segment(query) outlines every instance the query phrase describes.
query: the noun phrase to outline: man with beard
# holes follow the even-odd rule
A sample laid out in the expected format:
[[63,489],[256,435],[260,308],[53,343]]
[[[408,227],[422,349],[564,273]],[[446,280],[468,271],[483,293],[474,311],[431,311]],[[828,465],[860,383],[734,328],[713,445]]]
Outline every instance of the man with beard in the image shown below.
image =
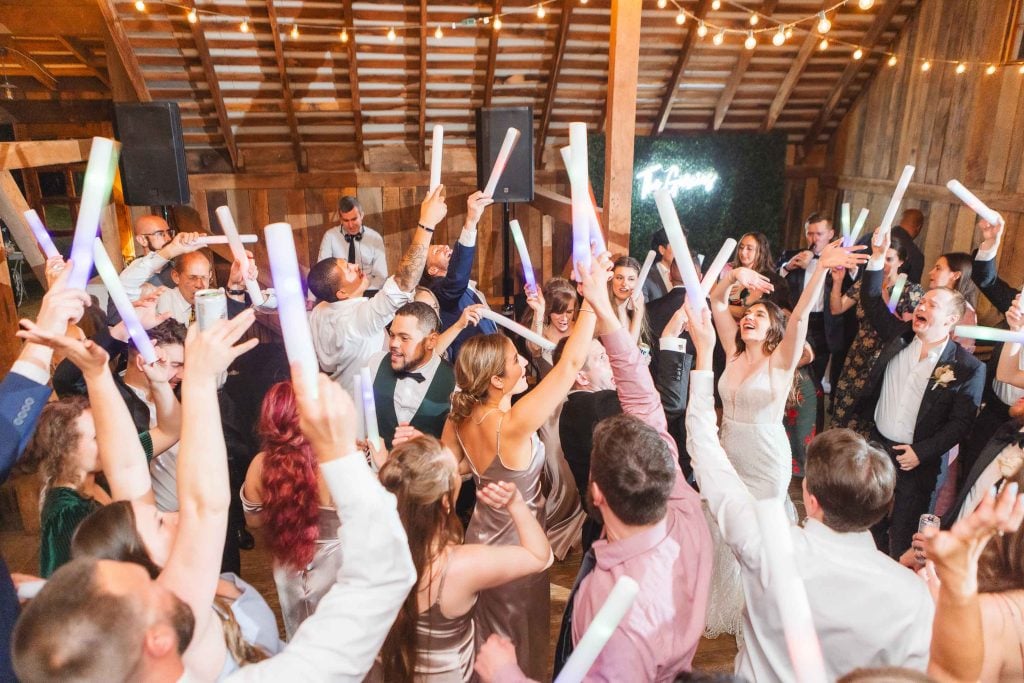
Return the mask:
[[438,339],[438,318],[429,304],[414,301],[404,305],[396,313],[389,332],[388,352],[370,360],[369,367],[374,374],[373,387],[379,432],[387,449],[410,439],[426,434],[440,438],[450,407],[450,397],[455,388],[453,368],[434,353]]

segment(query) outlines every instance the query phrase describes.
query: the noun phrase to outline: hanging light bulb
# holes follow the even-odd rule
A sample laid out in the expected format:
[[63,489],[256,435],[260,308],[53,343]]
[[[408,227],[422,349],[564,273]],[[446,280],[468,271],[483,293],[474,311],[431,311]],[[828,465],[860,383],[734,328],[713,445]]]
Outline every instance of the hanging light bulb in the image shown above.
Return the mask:
[[484,17],[482,20],[482,21],[484,25],[488,25],[490,21],[490,18],[488,17]]
[[501,29],[503,24],[503,23],[500,18],[496,16],[494,19],[493,25],[493,29],[496,31]]
[[711,9],[715,11],[719,10],[721,8],[721,4],[720,0],[713,0],[712,4],[711,5]]
[[664,9],[667,5],[667,0],[657,0],[657,5],[659,9]]
[[190,11],[189,11],[187,15],[187,19],[189,23],[193,24],[197,23],[198,19],[196,8],[192,7]]
[[874,0],[858,0],[858,7],[862,10],[867,10],[871,8],[874,4]]
[[247,17],[245,18],[240,25],[240,31],[243,33],[250,33],[250,28]]
[[759,17],[756,13],[752,13],[749,19],[749,22],[751,26],[756,26],[759,22]]
[[683,11],[681,9],[676,16],[675,20],[678,25],[684,25],[686,17]]
[[752,31],[748,31],[747,37],[744,42],[744,47],[748,50],[752,50],[756,47],[757,43],[756,39]]
[[712,41],[714,45],[719,46],[723,44],[725,36],[724,30],[720,30],[720,31],[716,33],[713,37]]
[[546,15],[546,11],[543,5],[543,4],[539,5],[538,6],[537,13],[537,17],[541,19],[543,19]]
[[965,64],[961,62],[962,63],[958,63],[955,69],[955,73],[957,74],[961,74],[965,72],[966,70],[966,66]]
[[824,51],[828,49],[829,45],[829,42],[827,38],[822,38],[822,39],[819,44],[818,48],[820,51]]
[[991,64],[986,68],[985,73],[987,75],[991,75],[995,73],[996,71],[996,66]]
[[820,34],[824,34],[828,33],[831,28],[831,23],[824,12],[822,11],[818,13],[819,20],[817,25],[817,29]]
[[580,0],[580,4],[582,5],[586,5],[588,1],[589,0]]
[[395,42],[396,40],[396,33],[393,27],[390,27],[387,34],[387,39],[391,42]]
[[854,51],[852,56],[854,60],[860,60],[863,56],[863,50],[859,47]]
[[888,62],[888,66],[893,67],[897,64],[897,58],[894,54],[889,58]]
[[707,35],[708,30],[703,20],[700,20],[696,31],[698,37],[702,38]]
[[774,35],[773,34],[772,41],[773,45],[777,46],[782,46],[786,39],[785,31],[781,25]]
[[444,34],[440,25],[438,25],[434,33],[435,38],[439,40],[442,39]]
[[1024,65],[1023,65],[1019,68],[1018,73],[1020,74],[1024,74]]
[[145,3],[141,0],[137,0],[134,4],[135,7],[137,11],[141,12],[145,12],[146,8]]
[[340,39],[342,43],[347,43],[349,39],[348,32],[347,34],[347,29],[343,28],[340,35]]
[[300,33],[297,24],[293,24],[292,28],[290,32],[290,36],[292,39],[296,39],[299,37]]
[[931,62],[926,60],[926,61],[922,63],[921,68],[921,70],[926,72],[930,70],[931,66]]
[[793,34],[793,29],[791,26],[787,26],[785,30],[785,38],[788,40],[792,38]]

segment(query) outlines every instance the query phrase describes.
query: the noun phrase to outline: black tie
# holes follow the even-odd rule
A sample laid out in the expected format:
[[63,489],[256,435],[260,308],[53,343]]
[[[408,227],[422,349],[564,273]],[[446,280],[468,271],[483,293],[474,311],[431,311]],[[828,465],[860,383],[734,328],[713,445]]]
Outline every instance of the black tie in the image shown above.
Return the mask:
[[573,587],[566,603],[555,652],[553,677],[556,678],[573,652],[574,646],[572,639],[572,623],[575,599],[580,586],[585,577],[591,573],[596,566],[596,557],[592,547],[584,555]]
[[425,379],[424,375],[418,372],[402,371],[396,371],[395,373],[396,379],[400,380],[403,379],[410,379],[415,381],[418,383],[422,383]]
[[347,261],[352,264],[356,264],[356,246],[354,242],[361,241],[363,234],[362,231],[354,235],[344,233],[344,240],[349,244]]

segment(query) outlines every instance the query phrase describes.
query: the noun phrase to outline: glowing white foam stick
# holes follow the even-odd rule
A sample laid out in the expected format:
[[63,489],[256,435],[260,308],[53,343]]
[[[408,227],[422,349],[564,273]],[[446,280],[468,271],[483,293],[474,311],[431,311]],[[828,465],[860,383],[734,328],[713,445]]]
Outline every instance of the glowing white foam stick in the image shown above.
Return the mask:
[[153,344],[141,323],[135,310],[103,245],[101,239],[94,237],[93,259],[97,272],[104,284],[132,340],[147,365],[157,361],[157,356]]
[[1003,223],[1003,219],[998,213],[991,209],[986,205],[975,195],[956,179],[947,182],[946,187],[965,204],[983,219],[989,223],[995,225]]
[[781,502],[777,499],[766,499],[755,502],[755,512],[762,537],[765,565],[760,574],[767,577],[769,594],[774,600],[781,619],[789,656],[794,668],[795,680],[799,683],[826,683],[827,679],[821,650],[804,584],[800,576],[794,552],[790,527]]
[[[197,239],[197,242],[204,246],[230,244],[226,235],[211,235],[209,236],[204,236]],[[242,244],[250,244],[258,242],[258,236],[251,234],[238,235]]]
[[[586,183],[588,206],[586,210],[589,214],[588,222],[590,231],[589,238],[591,251],[595,254],[601,254],[607,249],[600,221],[590,193],[589,181],[585,172],[583,180],[577,178],[577,182]],[[570,187],[572,187],[573,179],[578,169],[572,163],[571,145],[560,148],[560,153],[570,179]]]
[[[883,233],[891,231],[892,224],[896,218],[896,214],[915,171],[915,167],[907,164],[904,168],[880,225],[881,230],[879,236]],[[874,246],[880,246],[881,242],[876,242]]]
[[369,367],[365,367],[360,370],[361,384],[361,396],[357,396],[355,400],[361,400],[365,419],[366,438],[368,442],[372,442],[379,449],[382,445],[379,433],[375,403],[372,374]]
[[639,586],[637,582],[628,576],[620,576],[601,608],[595,615],[592,622],[582,636],[556,679],[554,683],[577,683],[583,680],[620,623],[632,606],[638,594]]
[[572,255],[574,266],[579,271],[589,271],[591,260],[591,218],[592,204],[589,193],[588,174],[588,159],[586,129],[585,124],[578,122],[569,123],[570,147],[569,173],[572,215]]
[[981,326],[967,325],[957,325],[954,329],[954,333],[955,337],[969,338],[997,343],[1024,343],[1024,331],[1014,331]]
[[318,395],[317,385],[319,370],[319,365],[313,344],[295,249],[292,227],[287,223],[273,223],[265,227],[265,237],[283,338],[289,363],[300,363],[306,385],[315,399]]
[[60,256],[59,252],[56,248],[46,228],[35,210],[29,210],[24,212],[24,216],[42,252],[47,259]]
[[857,242],[865,224],[870,211],[863,207],[859,213],[850,235],[849,244],[844,246],[851,246]]
[[539,335],[520,324],[490,309],[481,309],[479,312],[481,318],[490,320],[496,324],[522,337],[540,348],[551,351],[555,350],[556,344]]
[[642,288],[655,262],[657,254],[656,250],[649,250],[643,263],[637,280],[638,286]]
[[907,273],[900,273],[897,278],[894,284],[889,297],[888,306],[891,313],[895,313],[899,301],[907,282]]
[[708,294],[717,282],[720,275],[737,245],[737,241],[732,238],[727,238],[709,267],[701,283],[704,292]]
[[118,146],[116,142],[107,138],[93,137],[85,174],[76,227],[71,249],[72,269],[67,281],[67,288],[84,290],[89,279],[93,266],[93,242],[99,230],[101,212],[106,206],[109,200],[115,176],[118,154]]
[[842,236],[845,237],[849,237],[851,226],[851,208],[849,202],[842,202],[841,207],[840,220]]
[[433,192],[441,183],[442,158],[443,140],[443,125],[435,124],[432,133],[433,139],[431,153],[429,192]]
[[248,292],[253,305],[258,306],[264,302],[264,298],[257,281],[248,277],[249,265],[249,259],[242,242],[229,207],[222,206],[217,208],[215,212],[227,239],[234,259],[240,263],[245,287]]
[[525,278],[526,284],[535,290],[537,285],[530,256],[527,245],[518,220],[512,219],[510,222],[510,228],[516,248],[519,254]]
[[695,313],[699,314],[707,308],[703,289],[700,278],[694,266],[689,247],[675,208],[670,191],[666,188],[660,188],[654,192],[655,201],[662,223],[664,227],[686,290],[686,296]]
[[362,399],[362,377],[360,373],[353,376],[353,403],[355,408],[356,418],[356,438],[363,441],[366,437],[366,422],[364,406]]
[[484,194],[489,197],[493,197],[495,191],[507,164],[508,160],[520,137],[520,132],[518,129],[509,127],[507,130],[504,140],[494,164],[488,181],[484,189]]

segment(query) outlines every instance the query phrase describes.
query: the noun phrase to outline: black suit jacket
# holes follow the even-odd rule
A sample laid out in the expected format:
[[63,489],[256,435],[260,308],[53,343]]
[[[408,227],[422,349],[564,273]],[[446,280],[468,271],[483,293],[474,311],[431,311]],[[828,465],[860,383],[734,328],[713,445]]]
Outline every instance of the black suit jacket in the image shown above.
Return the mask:
[[662,296],[648,303],[646,309],[647,320],[652,340],[660,339],[664,329],[671,318],[683,304],[685,299],[685,287],[678,285]]
[[[1001,314],[1013,305],[1013,299],[1018,292],[997,276],[996,258],[989,260],[974,260],[971,274],[972,280],[982,293]],[[995,343],[987,365],[988,377],[995,379],[999,358],[1003,345],[1002,343]],[[983,399],[986,404],[994,402],[1005,405],[993,389],[991,380],[986,383]]]
[[[855,310],[852,308],[844,314],[832,315],[829,305],[830,293],[834,284],[831,271],[826,275],[823,293],[824,304],[823,317],[826,340],[829,351],[834,352],[848,349],[858,329]],[[786,274],[784,279],[788,288],[789,296],[789,309],[793,311],[803,292],[805,273],[805,269],[794,269]],[[777,266],[780,268],[797,254],[806,249],[784,251]],[[852,280],[847,273],[841,284],[844,294],[852,284]]]
[[[936,386],[934,378],[930,379],[918,415],[915,427],[913,448],[921,462],[921,467],[939,469],[941,456],[967,436],[975,419],[983,391],[985,369],[981,362],[953,341],[945,346],[935,368],[949,365],[956,377],[947,386]],[[867,317],[884,343],[883,349],[871,369],[864,390],[857,402],[859,413],[872,420],[881,393],[886,370],[890,361],[915,338],[911,323],[905,322],[890,313],[881,296],[883,270],[864,271],[861,292],[861,304]]]
[[966,479],[958,492],[957,497],[952,505],[943,516],[941,522],[941,528],[949,529],[959,516],[971,488],[977,481],[986,468],[995,460],[1005,447],[1011,443],[1019,434],[1021,423],[1015,419],[1011,419],[1003,424],[992,436],[975,461]]

